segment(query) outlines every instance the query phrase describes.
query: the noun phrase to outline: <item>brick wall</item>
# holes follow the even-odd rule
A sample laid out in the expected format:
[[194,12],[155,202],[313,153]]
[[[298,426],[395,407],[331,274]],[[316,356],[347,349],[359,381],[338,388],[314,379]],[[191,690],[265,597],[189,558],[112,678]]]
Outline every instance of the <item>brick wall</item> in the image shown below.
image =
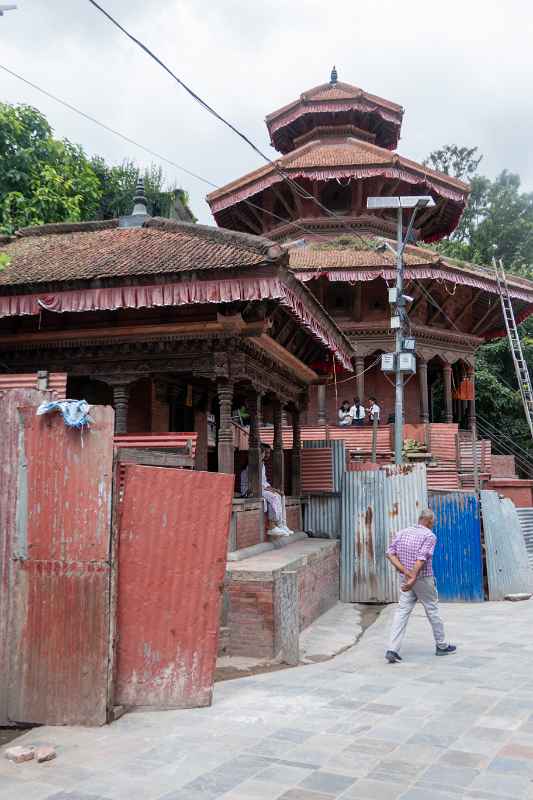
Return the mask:
[[252,546],[261,542],[262,522],[262,518],[263,512],[261,508],[245,510],[235,512],[236,530],[236,550]]
[[301,508],[301,504],[291,505],[287,503],[286,508],[286,523],[289,528],[294,531],[302,531]]
[[514,478],[516,475],[515,459],[513,455],[493,455],[491,457],[491,478],[508,477]]
[[274,658],[274,606],[273,581],[245,581],[235,580],[229,582],[227,587],[229,640],[228,649],[229,654],[235,656],[246,656],[260,658]]
[[339,547],[330,552],[310,562],[298,575],[299,610],[300,618],[300,630],[304,629],[323,613],[331,608],[339,600]]
[[[259,658],[272,658],[278,655],[275,651],[276,625],[274,608],[275,596],[275,575],[266,579],[252,580],[249,573],[241,578],[238,574],[227,574],[226,592],[227,608],[227,624],[229,631],[229,640],[228,651],[229,655]],[[308,555],[300,565],[286,567],[291,570],[296,568],[298,576],[298,613],[300,631],[305,628],[318,617],[334,605],[339,600],[339,557],[340,551],[338,543],[328,542],[327,549]]]

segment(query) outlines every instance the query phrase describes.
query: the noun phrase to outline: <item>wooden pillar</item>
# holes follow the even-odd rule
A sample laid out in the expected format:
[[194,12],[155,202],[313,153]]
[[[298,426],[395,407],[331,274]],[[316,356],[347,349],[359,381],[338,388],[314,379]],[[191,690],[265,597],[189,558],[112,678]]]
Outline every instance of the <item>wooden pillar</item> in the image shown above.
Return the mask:
[[469,365],[467,369],[467,378],[471,383],[473,388],[473,392],[472,399],[468,401],[468,428],[473,431],[475,431],[476,425],[476,411],[475,388],[475,365]]
[[262,466],[259,425],[261,397],[259,393],[252,391],[247,398],[247,408],[250,415],[249,437],[248,458],[248,485],[249,491],[253,497],[261,497],[262,493],[262,483],[261,478]]
[[317,387],[317,401],[318,405],[317,424],[320,426],[325,425],[327,421],[326,402],[326,384],[319,384]]
[[126,434],[128,427],[128,408],[130,389],[130,383],[116,382],[112,384],[113,394],[113,401],[115,413],[115,434]]
[[195,468],[198,470],[207,471],[208,467],[208,444],[207,421],[207,409],[196,408],[194,412],[194,429],[197,434],[195,461]]
[[276,397],[273,402],[273,415],[274,435],[273,439],[272,486],[280,491],[284,491],[284,463],[283,448],[282,425],[282,402]]
[[220,413],[220,421],[218,435],[218,471],[223,473],[234,474],[234,454],[233,431],[231,423],[231,418],[233,395],[233,385],[227,381],[221,381],[217,383],[217,390]]
[[420,396],[420,420],[422,424],[427,424],[429,420],[429,403],[428,390],[427,367],[427,362],[419,356],[417,359],[418,376]]
[[365,381],[364,370],[365,360],[364,356],[356,356],[355,362],[356,368],[356,379],[357,395],[359,398],[361,403],[364,405],[365,399]]
[[293,440],[292,449],[291,490],[292,496],[299,497],[301,493],[301,429],[300,410],[295,408],[292,412],[292,424]]
[[445,363],[443,367],[444,396],[445,408],[445,423],[453,423],[453,413],[452,390],[452,368],[451,364]]

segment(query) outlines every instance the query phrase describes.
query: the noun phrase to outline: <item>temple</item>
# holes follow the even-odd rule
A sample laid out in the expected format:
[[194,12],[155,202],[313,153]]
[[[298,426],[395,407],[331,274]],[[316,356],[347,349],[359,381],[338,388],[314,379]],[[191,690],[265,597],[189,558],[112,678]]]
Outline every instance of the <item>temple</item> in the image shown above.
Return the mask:
[[[468,202],[469,187],[463,182],[396,153],[403,116],[402,106],[340,81],[334,67],[329,82],[302,93],[299,98],[267,116],[266,122],[272,145],[282,154],[274,163],[262,167],[211,193],[207,199],[218,224],[236,230],[263,235],[288,247],[291,272],[309,288],[355,347],[355,377],[350,380],[330,363],[322,365],[323,382],[313,388],[305,420],[308,426],[336,424],[338,404],[344,399],[376,397],[381,407],[381,423],[392,420],[395,390],[381,368],[379,354],[395,350],[387,288],[395,282],[395,256],[382,242],[395,246],[396,210],[366,211],[368,196],[431,195],[436,205],[419,211],[405,258],[405,293],[412,297],[408,312],[412,335],[416,338],[417,375],[405,385],[405,422],[409,424],[448,423],[467,430],[472,423],[475,406],[473,391],[476,349],[486,340],[503,335],[503,323],[495,276],[491,269],[446,258],[425,245],[453,233]],[[516,316],[520,321],[533,312],[533,284],[514,276],[508,280]],[[411,211],[405,209],[405,226]]]

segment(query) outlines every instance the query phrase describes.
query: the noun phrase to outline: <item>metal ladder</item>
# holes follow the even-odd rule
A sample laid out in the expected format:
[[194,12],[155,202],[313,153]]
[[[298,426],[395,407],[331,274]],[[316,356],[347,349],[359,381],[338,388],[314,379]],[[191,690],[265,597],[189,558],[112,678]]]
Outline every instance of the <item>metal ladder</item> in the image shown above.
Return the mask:
[[531,436],[533,439],[533,390],[527,364],[524,358],[509,291],[502,261],[493,260],[502,310],[520,392]]

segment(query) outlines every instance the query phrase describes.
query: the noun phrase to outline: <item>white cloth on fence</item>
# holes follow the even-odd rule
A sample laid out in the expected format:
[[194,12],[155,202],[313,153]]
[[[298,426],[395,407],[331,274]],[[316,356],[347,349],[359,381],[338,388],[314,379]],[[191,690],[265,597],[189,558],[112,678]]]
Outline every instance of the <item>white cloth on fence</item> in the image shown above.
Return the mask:
[[64,400],[45,402],[41,403],[37,409],[36,415],[42,415],[56,410],[60,412],[66,426],[76,428],[88,427],[92,421],[89,413],[90,407],[86,400],[80,400],[64,399]]

